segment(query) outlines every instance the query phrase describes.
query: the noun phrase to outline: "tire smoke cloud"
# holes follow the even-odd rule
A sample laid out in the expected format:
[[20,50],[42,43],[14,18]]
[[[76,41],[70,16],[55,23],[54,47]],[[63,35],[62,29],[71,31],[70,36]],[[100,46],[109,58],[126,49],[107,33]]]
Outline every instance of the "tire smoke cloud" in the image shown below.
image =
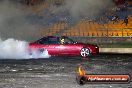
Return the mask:
[[17,2],[14,0],[15,1],[11,0],[1,0],[0,3],[0,35],[2,39],[14,38],[17,39],[21,40],[32,41],[38,38],[39,36],[40,38],[39,28],[37,24],[35,25],[31,23],[31,22],[26,19],[26,18],[30,13],[31,15],[31,11],[28,10],[27,7],[25,7],[21,4]]
[[114,6],[114,4],[112,0],[64,0],[64,4],[61,5],[63,6],[54,7],[52,11],[55,13],[61,13],[59,12],[63,13],[65,9],[67,12],[68,10],[68,12],[71,17],[71,18],[75,23],[83,18],[93,19],[91,20],[98,18],[104,14],[105,12],[106,11],[110,8]]
[[70,13],[73,17],[78,18],[82,16],[85,16],[91,18],[95,18],[96,17],[104,11],[106,10],[113,5],[113,4],[112,0],[66,0],[65,3],[66,3],[65,7],[68,9]]
[[[16,40],[12,38],[2,41],[4,40],[0,39],[0,59],[32,59],[33,57],[33,59],[37,58],[35,59],[40,58],[49,58],[50,56],[48,53],[48,51],[44,51],[43,53],[39,52],[38,49],[33,49],[29,48],[29,43],[25,41]],[[32,56],[31,54],[32,52]]]

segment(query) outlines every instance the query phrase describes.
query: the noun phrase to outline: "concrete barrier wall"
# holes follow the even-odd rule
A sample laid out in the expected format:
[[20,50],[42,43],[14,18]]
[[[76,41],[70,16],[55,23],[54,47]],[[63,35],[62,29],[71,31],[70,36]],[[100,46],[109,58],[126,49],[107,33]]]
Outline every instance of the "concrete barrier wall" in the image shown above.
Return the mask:
[[99,49],[100,53],[128,53],[132,54],[132,48],[101,48]]
[[90,43],[114,43],[127,42],[132,42],[132,37],[80,37],[74,36],[70,36],[68,37],[74,40],[79,42]]

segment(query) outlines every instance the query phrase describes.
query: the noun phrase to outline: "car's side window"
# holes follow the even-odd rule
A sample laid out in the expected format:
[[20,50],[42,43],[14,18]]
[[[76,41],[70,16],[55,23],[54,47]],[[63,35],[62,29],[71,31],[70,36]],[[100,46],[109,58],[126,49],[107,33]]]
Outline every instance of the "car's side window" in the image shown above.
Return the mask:
[[59,42],[59,38],[49,38],[48,42],[50,43],[48,44],[58,44]]
[[[39,44],[60,44],[60,38],[58,37],[48,37],[46,38],[47,37],[43,38],[37,41]],[[71,44],[75,42],[72,40],[73,39],[68,38],[64,38],[64,44]]]
[[55,38],[57,37],[53,38],[44,38],[37,41],[39,44],[58,44],[59,42],[59,38]]
[[74,42],[70,39],[69,38],[65,38],[65,44],[70,44]]
[[48,38],[42,38],[44,39],[40,39],[39,42],[41,44],[48,44],[49,42],[48,43]]

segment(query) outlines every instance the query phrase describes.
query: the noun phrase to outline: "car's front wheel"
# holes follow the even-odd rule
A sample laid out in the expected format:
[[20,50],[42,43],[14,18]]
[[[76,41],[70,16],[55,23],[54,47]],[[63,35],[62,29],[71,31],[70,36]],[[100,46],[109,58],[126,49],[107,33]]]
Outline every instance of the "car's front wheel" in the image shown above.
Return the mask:
[[82,48],[80,53],[82,57],[86,57],[90,55],[90,49],[88,48]]

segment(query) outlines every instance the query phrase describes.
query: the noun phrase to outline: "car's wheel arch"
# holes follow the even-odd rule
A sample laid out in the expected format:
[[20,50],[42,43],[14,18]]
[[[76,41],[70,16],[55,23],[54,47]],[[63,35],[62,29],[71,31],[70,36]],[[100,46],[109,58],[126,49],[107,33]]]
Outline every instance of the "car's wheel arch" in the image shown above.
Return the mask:
[[90,50],[90,53],[92,53],[92,51],[90,47],[84,46],[80,48],[82,49],[81,50],[84,48],[86,48]]

